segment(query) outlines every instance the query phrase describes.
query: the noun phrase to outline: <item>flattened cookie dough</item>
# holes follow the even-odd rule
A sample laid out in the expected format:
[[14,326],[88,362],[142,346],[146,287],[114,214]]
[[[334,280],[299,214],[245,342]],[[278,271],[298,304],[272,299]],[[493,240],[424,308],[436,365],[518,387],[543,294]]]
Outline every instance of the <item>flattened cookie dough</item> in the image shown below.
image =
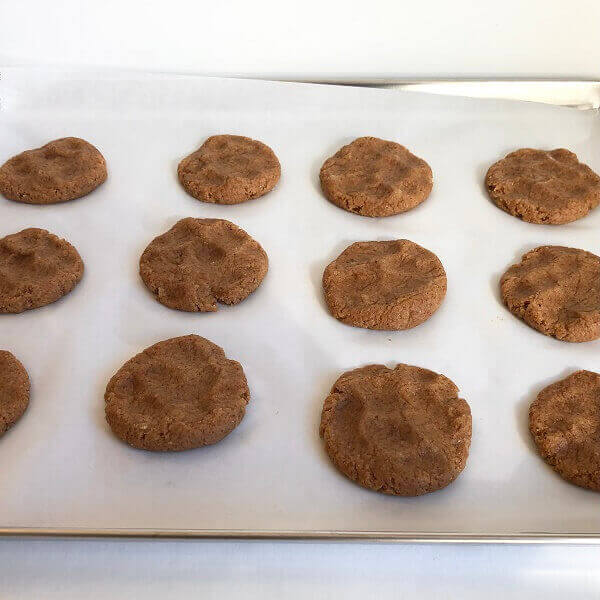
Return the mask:
[[586,165],[578,161],[577,155],[565,149],[558,149],[547,151],[526,148],[512,152],[489,168],[485,181],[488,192],[491,198],[502,210],[527,222],[539,224],[562,224],[574,221],[583,217],[600,203],[600,177]]
[[243,230],[227,220],[190,218],[181,220],[164,234],[154,239],[143,252],[140,261],[140,274],[145,284],[159,302],[171,308],[193,312],[217,311],[217,301],[227,304],[238,304],[258,288],[268,270],[268,258],[261,245]]
[[539,453],[546,462],[565,479],[579,486],[600,492],[600,374],[589,371],[581,370],[543,389],[530,407],[529,418],[530,430]]
[[77,251],[70,243],[43,229],[29,228],[0,239],[0,313],[17,313],[44,306],[56,301],[70,292],[82,278],[84,267],[83,261]]
[[281,172],[280,163],[271,148],[261,142],[247,137],[232,135],[217,135],[208,138],[199,149],[182,160],[178,167],[178,177],[186,192],[198,200],[210,203],[225,204],[236,204],[262,196],[272,190],[279,180]]
[[350,212],[371,217],[383,217],[398,214],[414,208],[429,196],[433,185],[433,176],[430,166],[423,160],[415,156],[401,144],[372,137],[361,137],[340,149],[336,154],[325,161],[320,172],[321,186],[326,197],[334,204]]
[[29,377],[23,365],[8,351],[0,350],[0,436],[2,436],[24,413],[29,403],[30,389]]
[[504,302],[512,313],[540,332],[558,339],[571,342],[586,342],[600,337],[600,257],[584,250],[558,246],[542,246],[530,251],[523,255],[520,263],[511,266],[501,278],[501,294]]
[[26,151],[9,159],[0,169],[0,191],[7,199],[30,204],[52,204],[72,200],[86,195],[95,189],[107,179],[107,170],[104,157],[95,147],[83,139],[72,137],[68,137],[52,141],[40,148]]
[[244,371],[238,362],[226,358],[222,347],[194,334],[158,342],[125,363],[108,383],[105,395],[105,411],[107,421],[116,436],[133,447],[154,451],[180,451],[216,443],[228,435],[241,422],[250,396]]
[[452,381],[440,374],[418,367],[399,364],[392,370],[382,365],[371,365],[344,373],[335,383],[323,406],[320,429],[327,453],[334,464],[344,475],[363,486],[380,492],[402,496],[417,496],[443,488],[452,482],[465,467],[471,440],[471,411],[466,401],[458,397],[458,390]]
[[323,276],[324,296],[330,312],[337,319],[352,326],[380,330],[402,330],[414,327],[424,322],[437,310],[445,296],[447,285],[445,270],[437,256],[428,250],[408,240],[357,242],[349,246],[342,254],[326,267]]

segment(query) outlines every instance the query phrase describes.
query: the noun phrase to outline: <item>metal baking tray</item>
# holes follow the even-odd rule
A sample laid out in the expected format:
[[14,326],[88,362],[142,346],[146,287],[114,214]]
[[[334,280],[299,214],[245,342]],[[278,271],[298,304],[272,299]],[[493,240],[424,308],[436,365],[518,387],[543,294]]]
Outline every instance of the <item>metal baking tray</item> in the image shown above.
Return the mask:
[[[79,250],[87,267],[83,280],[69,296],[50,306],[23,314],[0,316],[0,340],[27,366],[32,382],[32,402],[24,418],[0,440],[0,536],[116,537],[470,543],[600,543],[599,495],[565,483],[538,458],[528,437],[526,409],[541,387],[577,368],[598,369],[600,342],[565,344],[536,333],[505,311],[497,294],[498,276],[527,249],[546,243],[578,246],[600,254],[600,210],[573,224],[549,228],[523,223],[497,209],[487,199],[481,182],[487,166],[510,150],[523,146],[572,148],[585,163],[600,171],[599,81],[331,81],[331,85],[44,69],[4,69],[0,74],[0,160],[63,135],[80,135],[98,146],[107,158],[110,179],[88,198],[47,208],[1,201],[0,237],[28,226],[41,226],[69,239]],[[340,372],[371,362],[416,364],[445,374],[457,384],[473,411],[473,441],[468,465],[459,479],[446,489],[420,498],[393,498],[362,489],[338,474],[325,456],[317,431],[322,401]],[[109,378],[128,358],[158,340],[193,332],[215,341],[244,366],[252,395],[245,419],[237,430],[216,446],[175,454],[153,454],[128,448],[113,437],[103,419],[103,390]],[[258,291],[240,305],[209,314],[178,313],[155,303],[138,278],[137,261],[147,242],[184,216],[227,218],[243,227],[266,247],[271,269]],[[320,279],[324,266],[353,240],[408,238],[438,253],[448,273],[449,291],[441,309],[425,324],[406,332],[372,332],[344,326],[328,315],[321,297]],[[325,158],[359,134],[399,140],[432,165],[435,184],[431,198],[409,213],[384,219],[365,219],[333,207],[320,194],[317,171]],[[209,206],[188,197],[176,181],[176,162],[216,132],[241,133],[269,143],[281,159],[283,174],[278,188],[264,198],[233,207]],[[578,111],[539,102],[592,109]],[[396,87],[401,91],[385,91],[363,87]],[[511,102],[506,96],[535,102]]]

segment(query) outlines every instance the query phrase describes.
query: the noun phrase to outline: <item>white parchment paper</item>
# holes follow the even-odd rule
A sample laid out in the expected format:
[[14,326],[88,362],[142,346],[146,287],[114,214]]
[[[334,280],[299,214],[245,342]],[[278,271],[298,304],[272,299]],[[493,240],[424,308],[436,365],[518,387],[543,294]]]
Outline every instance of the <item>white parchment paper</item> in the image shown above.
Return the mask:
[[[11,350],[26,366],[32,381],[31,406],[21,421],[0,440],[0,526],[123,528],[324,529],[447,532],[600,532],[600,496],[564,482],[536,456],[527,428],[527,407],[542,387],[578,368],[600,371],[600,341],[570,345],[539,334],[512,316],[501,304],[497,287],[500,274],[526,251],[543,243],[575,246],[600,254],[600,208],[576,223],[555,227],[526,224],[500,211],[487,198],[482,183],[488,165],[518,147],[571,148],[585,162],[600,171],[600,121],[596,113],[505,101],[474,100],[374,90],[189,77],[88,74],[67,75],[6,69],[0,80],[0,162],[23,150],[62,136],[80,136],[95,144],[107,159],[110,180],[86,198],[55,206],[29,206],[0,199],[0,237],[30,226],[46,228],[76,245],[86,265],[85,277],[73,292],[55,304],[18,315],[0,315],[0,347]],[[328,461],[317,433],[322,401],[340,372],[366,364],[398,362],[422,366],[445,374],[457,384],[473,410],[473,438],[470,457],[463,475],[445,490],[415,499],[389,497],[362,489],[340,475]],[[194,332],[215,342],[244,366],[252,396],[241,427],[218,445],[182,453],[157,454],[131,449],[113,437],[103,418],[103,393],[109,377],[130,357],[159,340]],[[237,307],[222,307],[216,314],[190,314],[167,309],[152,298],[138,276],[138,258],[149,241],[185,216],[227,218],[242,227],[262,244],[270,258],[270,270],[259,290]],[[406,332],[375,332],[345,326],[329,316],[321,296],[322,269],[352,241],[407,238],[437,253],[448,271],[448,294],[440,310],[423,325]],[[432,165],[435,189],[427,202],[406,214],[380,220],[348,214],[326,201],[319,190],[318,172],[323,160],[360,134],[399,141]],[[176,180],[176,163],[216,132],[248,135],[270,144],[282,162],[282,180],[273,193],[238,206],[215,206],[198,202],[184,192]]]

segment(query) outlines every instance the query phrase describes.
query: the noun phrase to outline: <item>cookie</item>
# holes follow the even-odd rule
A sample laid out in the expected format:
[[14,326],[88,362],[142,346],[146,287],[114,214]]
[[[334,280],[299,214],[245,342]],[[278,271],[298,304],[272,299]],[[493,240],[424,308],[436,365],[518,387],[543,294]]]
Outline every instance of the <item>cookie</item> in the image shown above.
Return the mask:
[[530,251],[523,255],[520,263],[511,266],[501,278],[501,294],[504,302],[512,313],[543,334],[562,340],[572,342],[586,342],[600,337],[600,257],[584,250],[558,246],[542,246]]
[[557,149],[549,151],[526,148],[511,153],[490,167],[485,178],[485,182],[489,195],[496,205],[506,212],[527,222],[539,224],[560,224],[572,222],[583,217],[600,203],[600,177],[586,165],[579,162],[576,154],[564,149]]
[[77,251],[70,243],[43,229],[29,228],[0,239],[0,313],[17,313],[44,306],[56,301],[70,292],[82,278],[84,267],[83,261]]
[[529,427],[538,451],[543,459],[547,463],[565,479],[579,486],[600,492],[600,374],[582,369],[543,389],[532,404],[529,413]]
[[326,452],[339,471],[360,485],[380,492],[402,496],[417,496],[443,488],[455,480],[465,467],[471,440],[471,412],[466,401],[458,397],[458,390],[454,383],[444,376],[423,368],[398,363],[394,370],[381,365],[371,365],[344,373],[335,383],[324,403],[319,432],[324,441]]
[[210,341],[196,335],[188,335],[158,342],[126,362],[111,379],[107,386],[105,396],[105,412],[107,421],[116,436],[133,447],[154,451],[181,451],[217,443],[241,423],[250,396],[244,371],[238,362],[226,358],[223,349]]
[[145,284],[159,302],[171,308],[193,312],[208,312],[217,310],[217,301],[230,305],[239,303],[257,289],[268,271],[268,258],[260,244],[233,223],[220,219],[202,219],[190,217],[180,220],[170,230],[154,239],[143,252],[140,261],[140,274]]
[[447,285],[446,274],[438,257],[428,250],[408,240],[353,242],[342,254],[326,267],[323,276],[324,296],[330,312],[337,319],[352,326],[380,330],[402,330],[414,327],[424,322],[437,310],[445,296]]
[[208,138],[200,148],[182,160],[178,167],[178,178],[187,193],[199,200],[210,203],[225,204],[236,204],[262,196],[272,190],[279,180],[281,172],[280,163],[271,148],[261,142],[247,137],[232,135],[217,135]]
[[320,172],[321,187],[328,200],[347,211],[369,217],[384,217],[405,212],[417,206],[429,196],[433,185],[433,178],[431,169],[425,161],[415,156],[400,144],[373,137],[361,137],[340,149],[336,154],[325,161]]
[[29,403],[30,389],[29,377],[23,365],[16,359],[14,355],[7,351],[0,350],[0,436],[2,436],[24,413]]
[[72,200],[86,195],[95,189],[107,179],[107,171],[104,157],[95,147],[83,139],[72,137],[68,137],[52,141],[40,148],[26,151],[9,159],[0,169],[0,193],[10,200],[31,204],[52,204]]

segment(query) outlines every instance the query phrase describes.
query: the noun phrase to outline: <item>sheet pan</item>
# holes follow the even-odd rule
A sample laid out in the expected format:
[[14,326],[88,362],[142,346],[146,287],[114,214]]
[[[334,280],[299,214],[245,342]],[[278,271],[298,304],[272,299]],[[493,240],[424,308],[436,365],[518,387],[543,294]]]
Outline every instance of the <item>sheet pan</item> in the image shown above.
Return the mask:
[[[44,227],[74,243],[86,264],[85,277],[73,293],[51,306],[17,315],[0,315],[0,344],[21,359],[33,380],[31,406],[20,422],[0,440],[0,535],[88,535],[428,541],[600,541],[600,496],[564,482],[537,457],[527,431],[527,407],[541,388],[577,368],[600,370],[600,341],[571,345],[541,335],[514,318],[501,304],[497,287],[500,274],[530,248],[543,244],[562,244],[600,253],[600,208],[576,223],[554,227],[525,224],[497,209],[487,198],[482,183],[487,166],[516,147],[569,147],[596,170],[600,170],[600,122],[597,113],[521,102],[462,98],[349,87],[175,76],[88,73],[67,74],[8,68],[0,78],[0,162],[22,150],[70,134],[96,143],[107,159],[110,179],[88,198],[41,208],[0,200],[0,236],[31,226]],[[451,377],[471,406],[474,421],[471,454],[463,475],[447,489],[419,498],[392,498],[362,489],[339,474],[327,459],[317,432],[322,402],[339,373],[368,363],[422,365]],[[182,453],[154,454],[129,448],[113,437],[103,418],[103,392],[109,377],[130,357],[158,340],[193,332],[211,339],[244,365],[252,395],[245,419],[235,432],[215,446]],[[240,305],[204,315],[172,311],[155,302],[138,277],[138,258],[149,241],[185,216],[227,218],[242,227],[263,244],[270,258],[270,271],[258,291]],[[328,315],[320,293],[322,269],[352,241],[408,238],[436,252],[448,273],[448,294],[440,310],[425,324],[406,332],[377,332],[347,327]],[[326,201],[319,190],[318,171],[324,159],[360,134],[399,141],[432,165],[435,189],[427,201],[407,214],[371,220],[344,212]],[[275,192],[239,206],[214,206],[195,201],[180,188],[176,176],[177,162],[214,133],[241,133],[267,142],[281,158],[283,176]]]

